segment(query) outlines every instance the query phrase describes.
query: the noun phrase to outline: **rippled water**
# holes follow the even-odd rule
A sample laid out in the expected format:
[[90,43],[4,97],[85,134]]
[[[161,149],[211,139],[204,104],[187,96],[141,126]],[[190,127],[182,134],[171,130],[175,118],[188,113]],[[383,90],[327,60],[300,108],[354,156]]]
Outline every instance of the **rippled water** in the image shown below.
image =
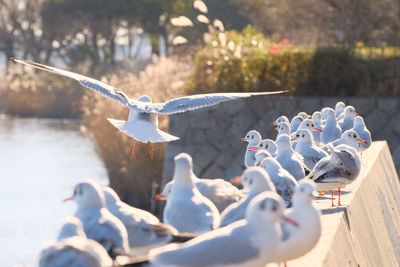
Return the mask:
[[91,177],[97,180],[102,184],[107,184],[108,180],[104,165],[96,152],[94,143],[86,136],[79,131],[79,126],[76,121],[10,118],[3,115],[0,119],[0,256],[0,266],[36,266],[37,255],[44,243],[56,236],[58,223],[66,216],[73,214],[76,206],[72,203],[63,203],[62,199],[71,195],[74,184],[85,178]]

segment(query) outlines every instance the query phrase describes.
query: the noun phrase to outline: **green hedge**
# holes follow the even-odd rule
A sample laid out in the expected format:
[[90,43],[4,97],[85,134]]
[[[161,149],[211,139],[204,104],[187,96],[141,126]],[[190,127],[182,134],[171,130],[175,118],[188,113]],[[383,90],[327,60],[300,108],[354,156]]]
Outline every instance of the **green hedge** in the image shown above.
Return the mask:
[[368,48],[360,46],[354,49],[339,47],[313,48],[295,47],[286,42],[274,43],[252,28],[248,27],[241,34],[233,31],[220,34],[209,34],[206,46],[197,52],[195,58],[195,71],[188,84],[189,91],[197,93],[217,92],[225,92],[229,91],[238,92],[288,89],[297,95],[323,95],[360,96],[399,95],[400,89],[400,48]]

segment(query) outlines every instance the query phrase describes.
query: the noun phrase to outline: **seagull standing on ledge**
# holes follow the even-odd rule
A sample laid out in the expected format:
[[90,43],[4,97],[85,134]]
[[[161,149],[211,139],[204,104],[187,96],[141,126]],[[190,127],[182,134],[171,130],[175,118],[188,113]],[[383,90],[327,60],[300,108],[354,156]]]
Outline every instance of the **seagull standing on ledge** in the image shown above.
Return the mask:
[[139,142],[146,143],[171,142],[180,138],[169,134],[163,131],[158,128],[158,115],[169,115],[216,105],[223,102],[245,98],[258,95],[271,95],[284,93],[285,91],[264,92],[252,93],[225,93],[203,94],[173,98],[164,103],[153,103],[150,96],[140,96],[137,100],[130,98],[122,91],[95,79],[68,71],[49,66],[18,58],[11,58],[12,61],[63,76],[71,78],[79,82],[83,86],[100,94],[130,109],[128,121],[108,119],[111,124],[127,135]]

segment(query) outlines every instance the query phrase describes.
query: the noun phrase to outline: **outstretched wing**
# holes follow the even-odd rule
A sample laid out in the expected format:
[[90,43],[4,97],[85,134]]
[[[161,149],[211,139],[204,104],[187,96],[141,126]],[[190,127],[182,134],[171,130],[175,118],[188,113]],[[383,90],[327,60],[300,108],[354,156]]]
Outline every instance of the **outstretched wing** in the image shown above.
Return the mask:
[[128,98],[126,94],[120,90],[114,87],[92,78],[72,72],[49,66],[42,64],[37,63],[27,60],[16,58],[12,58],[13,62],[19,63],[38,69],[50,72],[55,74],[74,79],[75,80],[85,87],[94,91],[120,104],[124,106],[141,110],[143,109],[141,102]]
[[157,103],[153,106],[158,113],[161,114],[166,115],[185,112],[188,111],[216,105],[223,102],[260,95],[268,95],[281,94],[287,91],[274,91],[272,92],[243,93],[223,93],[205,94],[201,94],[176,98],[170,100],[164,103]]

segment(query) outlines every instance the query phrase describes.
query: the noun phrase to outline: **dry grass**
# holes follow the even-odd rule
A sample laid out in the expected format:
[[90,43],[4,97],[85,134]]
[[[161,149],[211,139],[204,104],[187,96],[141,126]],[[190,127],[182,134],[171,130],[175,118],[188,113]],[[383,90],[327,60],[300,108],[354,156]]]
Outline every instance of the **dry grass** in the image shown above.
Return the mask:
[[[137,143],[132,139],[121,133],[108,122],[106,118],[126,119],[128,115],[127,109],[102,97],[91,92],[87,92],[83,99],[83,125],[88,132],[97,142],[100,154],[105,163],[110,178],[111,186],[116,189],[123,199],[139,207],[148,209],[150,204],[152,185],[153,181],[159,183],[161,178],[164,150],[166,145],[155,145],[155,159],[150,159],[148,145]],[[172,97],[182,94],[184,82],[191,73],[191,64],[186,60],[174,58],[154,58],[153,63],[137,76],[125,70],[116,72],[101,78],[105,82],[121,89],[130,97],[136,98],[144,94],[150,95],[154,101],[163,101]],[[167,117],[162,116],[160,120],[160,128],[166,129],[168,125]],[[129,148],[132,143],[135,143],[135,155],[132,160],[129,156]]]

